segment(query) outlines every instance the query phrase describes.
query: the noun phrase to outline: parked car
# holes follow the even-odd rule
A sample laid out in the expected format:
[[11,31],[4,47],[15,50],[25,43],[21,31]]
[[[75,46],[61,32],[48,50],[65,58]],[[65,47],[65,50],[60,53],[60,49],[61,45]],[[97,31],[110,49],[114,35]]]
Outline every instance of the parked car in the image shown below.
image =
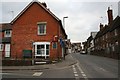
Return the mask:
[[81,51],[80,54],[86,54],[86,52],[85,51]]

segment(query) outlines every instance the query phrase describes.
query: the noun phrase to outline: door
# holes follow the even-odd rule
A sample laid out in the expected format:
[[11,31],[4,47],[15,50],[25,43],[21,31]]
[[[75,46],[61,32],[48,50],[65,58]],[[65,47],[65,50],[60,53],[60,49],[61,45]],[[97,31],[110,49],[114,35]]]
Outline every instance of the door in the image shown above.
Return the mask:
[[5,57],[10,57],[10,44],[5,44]]

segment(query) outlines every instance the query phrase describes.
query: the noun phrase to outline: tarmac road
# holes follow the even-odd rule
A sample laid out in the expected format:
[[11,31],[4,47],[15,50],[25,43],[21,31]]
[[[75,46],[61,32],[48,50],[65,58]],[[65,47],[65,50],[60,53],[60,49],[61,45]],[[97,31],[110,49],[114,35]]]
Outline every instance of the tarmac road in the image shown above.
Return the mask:
[[31,68],[35,67],[33,68],[45,67],[45,69],[27,70],[6,70],[2,72],[4,73],[1,73],[3,78],[6,78],[6,80],[11,79],[9,78],[13,78],[10,80],[16,80],[16,78],[20,80],[28,80],[26,79],[30,80],[33,79],[31,80],[36,80],[36,79],[40,80],[44,79],[42,80],[98,80],[96,79],[101,80],[119,80],[117,79],[118,77],[118,60],[116,60],[108,58],[96,56],[90,55],[85,54],[85,55],[77,53],[72,53],[67,56],[65,61],[59,63],[47,65],[39,65],[34,67],[34,66]]

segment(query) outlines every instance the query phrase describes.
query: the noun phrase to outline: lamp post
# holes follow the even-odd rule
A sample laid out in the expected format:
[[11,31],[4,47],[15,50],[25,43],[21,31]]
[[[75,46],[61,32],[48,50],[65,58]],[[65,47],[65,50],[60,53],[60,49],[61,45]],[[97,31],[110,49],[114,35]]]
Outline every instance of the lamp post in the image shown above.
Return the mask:
[[[62,55],[65,61],[65,48],[62,47]],[[63,17],[63,27],[65,30],[65,18],[68,18],[68,16],[64,16],[66,17]]]
[[63,26],[65,30],[65,18],[68,18],[68,16],[64,17],[63,18]]

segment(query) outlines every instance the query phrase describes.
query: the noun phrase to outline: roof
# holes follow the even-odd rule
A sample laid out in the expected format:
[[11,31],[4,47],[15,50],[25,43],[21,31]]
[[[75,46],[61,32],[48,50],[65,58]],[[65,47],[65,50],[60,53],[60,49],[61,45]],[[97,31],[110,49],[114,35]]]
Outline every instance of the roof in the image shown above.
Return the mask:
[[13,29],[12,28],[12,25],[9,23],[3,23],[5,24],[0,24],[0,31],[9,30]]
[[117,28],[118,27],[120,27],[120,17],[118,15],[113,22],[113,24],[109,27],[111,27],[110,30],[111,31]]
[[93,40],[92,34],[89,38],[88,36],[87,42],[89,42]]
[[120,27],[120,17],[118,15],[112,22],[110,25],[105,25],[105,26],[102,30],[98,32],[95,38],[95,39],[102,36],[108,32],[112,31],[118,27]]
[[0,43],[11,43],[11,37],[5,37],[1,39],[0,38]]
[[33,3],[36,3],[46,11],[53,17],[58,21],[61,20],[57,17],[48,9],[40,2],[38,1],[34,1],[34,0],[28,4],[16,17],[17,18],[14,18],[11,22],[12,25],[19,17],[20,19],[20,17],[23,13],[27,11],[28,8],[29,10],[30,5],[31,7]]
[[50,10],[46,8],[46,4],[44,3],[38,2],[40,1],[33,0],[33,1],[29,3],[26,7],[26,8],[23,9],[16,17],[17,18],[14,18],[11,22],[12,25],[17,19],[19,19],[22,14],[27,11],[28,7],[29,9],[31,5],[32,6],[33,3],[36,3],[41,7],[47,12],[55,19],[59,22],[60,25],[62,30],[66,37],[67,39],[67,37],[66,33],[62,25],[62,23],[60,19],[53,14]]

